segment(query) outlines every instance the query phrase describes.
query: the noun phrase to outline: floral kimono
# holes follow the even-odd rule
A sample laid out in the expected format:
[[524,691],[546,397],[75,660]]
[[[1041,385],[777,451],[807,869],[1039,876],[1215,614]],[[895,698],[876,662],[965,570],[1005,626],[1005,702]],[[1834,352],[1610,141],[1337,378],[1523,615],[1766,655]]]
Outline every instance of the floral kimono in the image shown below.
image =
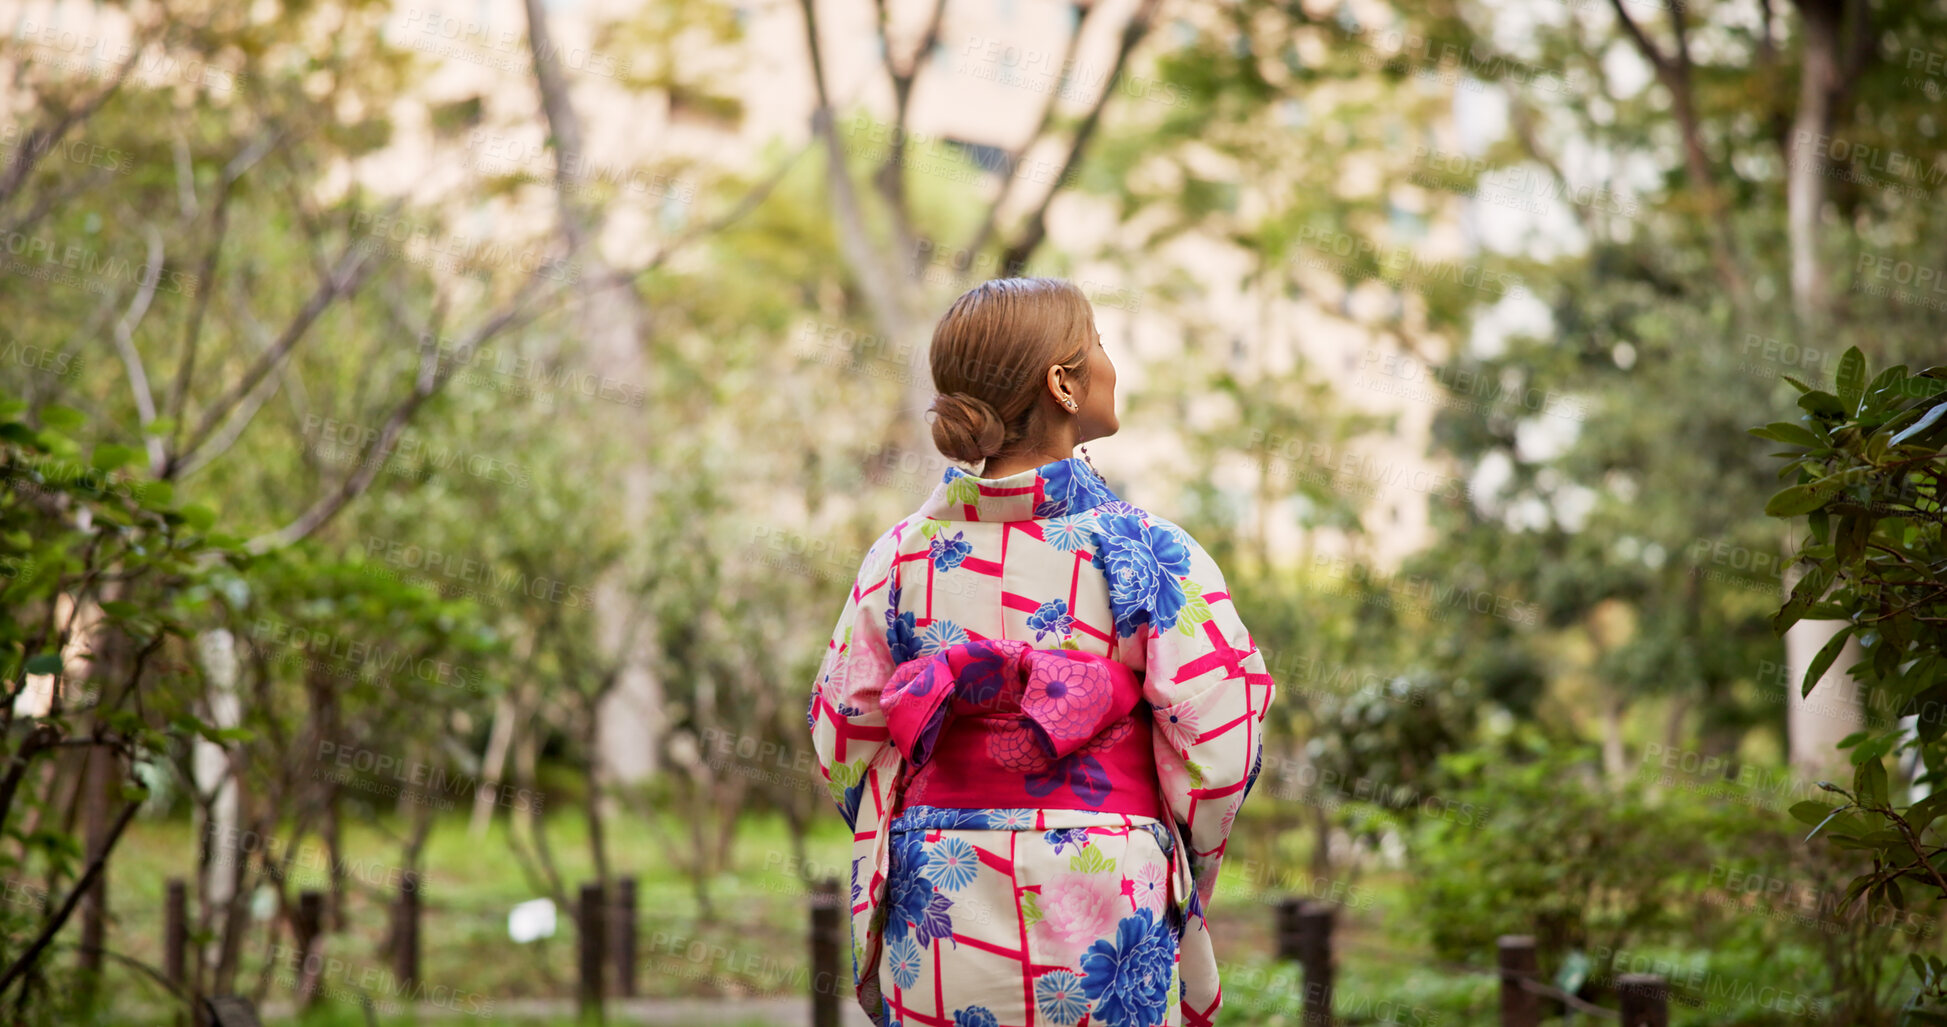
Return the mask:
[[[1262,720],[1275,688],[1210,556],[1179,527],[1118,499],[1085,461],[1072,457],[1001,479],[979,479],[952,468],[922,507],[879,538],[866,554],[814,685],[807,717],[823,774],[854,835],[851,890],[854,977],[859,1002],[875,1023],[962,1027],[1209,1025],[1221,1004],[1217,965],[1204,918],[1234,818],[1261,766]],[[1131,777],[1128,749],[1147,742],[1142,781]]]

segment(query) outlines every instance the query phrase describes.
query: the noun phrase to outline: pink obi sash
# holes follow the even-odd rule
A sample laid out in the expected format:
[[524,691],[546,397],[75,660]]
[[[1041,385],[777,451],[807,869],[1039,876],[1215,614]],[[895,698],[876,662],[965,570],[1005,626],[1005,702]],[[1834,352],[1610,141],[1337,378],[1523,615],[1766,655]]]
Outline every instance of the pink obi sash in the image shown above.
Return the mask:
[[909,764],[902,804],[959,809],[1032,808],[1082,809],[1162,819],[1163,811],[1152,745],[1153,724],[1138,679],[1124,664],[1106,657],[1072,650],[1043,650],[1019,640],[984,640],[960,644],[898,666],[880,699],[891,741]]

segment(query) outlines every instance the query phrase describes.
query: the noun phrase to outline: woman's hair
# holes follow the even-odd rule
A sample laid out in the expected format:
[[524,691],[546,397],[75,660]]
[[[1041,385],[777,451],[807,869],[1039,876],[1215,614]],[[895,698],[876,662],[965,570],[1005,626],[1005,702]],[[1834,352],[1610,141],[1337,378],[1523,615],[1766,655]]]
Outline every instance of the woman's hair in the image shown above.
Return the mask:
[[1062,365],[1077,385],[1086,385],[1086,357],[1093,312],[1081,289],[1066,280],[1034,277],[989,280],[958,297],[936,326],[930,348],[931,374],[938,394],[932,404],[934,441],[943,456],[972,465],[1040,437],[1042,408],[1038,402],[1049,366]]

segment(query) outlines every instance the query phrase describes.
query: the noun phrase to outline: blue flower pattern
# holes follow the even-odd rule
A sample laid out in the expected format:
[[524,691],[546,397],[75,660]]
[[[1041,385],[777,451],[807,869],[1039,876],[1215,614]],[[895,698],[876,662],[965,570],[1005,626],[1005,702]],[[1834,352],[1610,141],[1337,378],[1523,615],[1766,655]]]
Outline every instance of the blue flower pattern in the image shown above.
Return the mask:
[[1092,564],[1106,573],[1110,588],[1110,603],[1118,636],[1130,637],[1143,625],[1151,625],[1158,633],[1174,627],[1186,599],[1180,578],[1190,571],[1191,551],[1184,535],[1171,524],[1146,523],[1140,518],[1128,515],[1099,515]]
[[896,582],[889,587],[885,617],[887,625],[887,643],[892,661],[896,664],[903,663],[917,656],[919,648],[916,625],[916,615],[911,612],[899,612],[901,588]]
[[1039,470],[1044,499],[1034,507],[1035,517],[1050,518],[1077,514],[1116,499],[1101,479],[1079,459],[1073,457],[1051,463]]
[[[1179,528],[1120,500],[1077,458],[1041,468],[1042,499],[1034,516],[1047,519],[1045,538],[1060,552],[1092,548],[1092,562],[1108,579],[1116,634],[1127,639],[1146,625],[1159,632],[1175,628],[1187,599],[1184,586],[1194,546]],[[954,941],[949,892],[966,888],[978,876],[978,852],[966,839],[926,835],[953,830],[1034,830],[1035,809],[950,809],[922,806],[908,807],[885,828],[892,833],[884,932],[888,974],[899,988],[912,987],[923,970],[928,950],[936,940]],[[1121,919],[1110,936],[1093,941],[1075,966],[1036,975],[1032,994],[1040,1020],[1061,1027],[1083,1020],[1109,1027],[1141,1027],[1161,1021],[1170,996],[1183,912],[1173,906],[1161,917],[1145,907]],[[965,631],[950,621],[936,621],[921,632],[912,613],[900,613],[896,576],[887,594],[886,639],[897,664],[968,640]],[[1066,785],[1085,798],[1107,788],[1097,762],[1076,752],[1027,782],[1031,794],[1042,795]],[[1027,619],[1036,641],[1066,635],[1076,622],[1066,601],[1044,601]],[[927,555],[936,573],[957,570],[973,550],[962,533],[932,538]],[[973,1005],[951,1011],[951,1027],[997,1027],[998,1020],[988,1007]],[[961,698],[979,701],[1001,681],[970,666],[962,676]],[[1088,844],[1086,828],[1047,831],[1044,835],[1056,852]],[[1175,849],[1163,825],[1146,825],[1166,854]],[[1202,898],[1193,888],[1187,899],[1191,918],[1202,915]],[[1261,752],[1244,783],[1247,795],[1262,766]],[[1193,877],[1204,861],[1191,852]],[[966,472],[949,469],[948,482]],[[806,718],[815,722],[815,703]]]
[[935,890],[924,875],[929,859],[923,843],[923,832],[911,831],[895,835],[891,846],[887,903],[888,915],[884,935],[895,943],[910,936],[923,946],[937,939],[951,939],[952,926],[948,910],[952,904],[951,899]]
[[970,1006],[953,1013],[953,1027],[997,1027],[997,1021],[993,1013],[985,1007],[979,1006]]
[[1028,618],[1027,626],[1035,631],[1035,641],[1039,642],[1050,633],[1064,637],[1072,627],[1075,619],[1069,615],[1067,603],[1063,600],[1055,599],[1044,603]]
[[1119,921],[1114,940],[1102,939],[1095,941],[1081,960],[1083,991],[1093,1004],[1091,1019],[1112,1027],[1146,1027],[1161,1020],[1177,955],[1177,940],[1167,924],[1145,908]]
[[929,555],[936,571],[944,573],[958,568],[962,562],[972,551],[972,544],[964,540],[964,531],[959,531],[949,540],[943,534],[932,539],[929,545]]

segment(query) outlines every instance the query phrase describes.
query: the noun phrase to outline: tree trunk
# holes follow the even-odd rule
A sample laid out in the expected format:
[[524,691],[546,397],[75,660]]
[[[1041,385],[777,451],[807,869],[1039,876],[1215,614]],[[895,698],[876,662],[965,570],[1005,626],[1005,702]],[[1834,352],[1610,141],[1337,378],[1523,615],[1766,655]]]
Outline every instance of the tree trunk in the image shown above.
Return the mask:
[[[556,154],[555,182],[559,220],[575,266],[582,357],[593,372],[610,380],[647,387],[648,364],[642,351],[647,314],[632,283],[620,282],[599,251],[600,214],[581,204],[586,166],[583,128],[552,37],[542,0],[524,0],[535,81]],[[664,730],[661,690],[653,671],[654,654],[649,632],[629,629],[647,613],[637,608],[619,565],[594,586],[597,641],[604,661],[619,667],[617,685],[604,701],[598,735],[602,778],[620,785],[639,781],[655,773],[658,742]],[[651,503],[652,470],[645,456],[620,469],[624,523],[646,524]],[[618,409],[613,425],[620,437],[637,437],[636,453],[652,452],[640,418],[622,416]]]
[[[1787,211],[1794,328],[1801,346],[1820,346],[1829,323],[1828,277],[1819,250],[1819,224],[1826,197],[1825,152],[1820,144],[1832,130],[1835,118],[1834,99],[1843,88],[1839,52],[1843,3],[1832,0],[1797,0],[1802,41],[1800,94],[1792,134],[1787,143]],[[1844,669],[1860,659],[1862,650],[1852,639],[1821,680],[1811,702],[1801,697],[1802,683],[1812,660],[1839,629],[1839,622],[1801,620],[1787,631],[1787,734],[1790,763],[1807,771],[1826,766],[1836,755],[1833,744],[1862,725],[1864,719]],[[1785,595],[1798,578],[1788,573]]]

